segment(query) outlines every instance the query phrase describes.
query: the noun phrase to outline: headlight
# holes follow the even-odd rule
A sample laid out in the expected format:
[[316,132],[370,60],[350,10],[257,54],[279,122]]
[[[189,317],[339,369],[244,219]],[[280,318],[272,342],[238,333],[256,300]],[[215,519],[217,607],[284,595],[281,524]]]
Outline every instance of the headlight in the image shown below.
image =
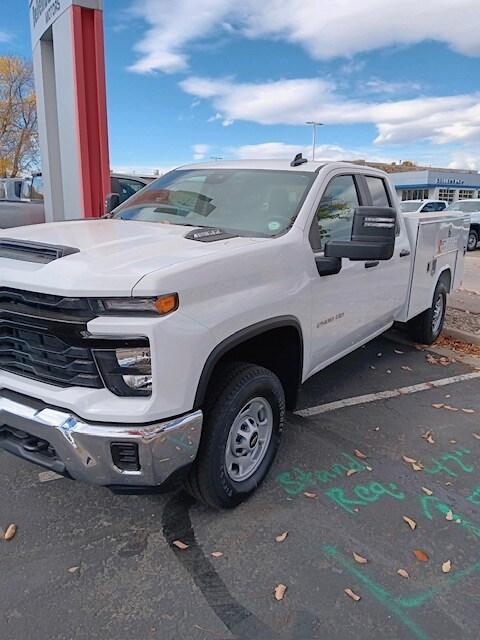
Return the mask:
[[92,310],[99,314],[112,313],[129,313],[146,314],[165,315],[174,311],[178,308],[179,301],[177,292],[156,297],[136,298],[137,297],[127,298],[113,298],[91,299],[90,303]]
[[119,396],[151,396],[152,386],[151,353],[149,347],[139,347],[137,348],[124,348],[108,350],[94,350],[94,355],[102,377],[108,389]]

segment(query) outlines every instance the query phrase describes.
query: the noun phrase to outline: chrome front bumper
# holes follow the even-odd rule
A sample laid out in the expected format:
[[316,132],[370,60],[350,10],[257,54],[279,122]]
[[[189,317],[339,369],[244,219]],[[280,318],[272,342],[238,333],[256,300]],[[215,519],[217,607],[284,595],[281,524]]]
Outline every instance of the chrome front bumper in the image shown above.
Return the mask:
[[[202,411],[197,411],[181,417],[146,425],[89,423],[66,411],[49,407],[37,401],[0,389],[0,448],[53,471],[93,484],[112,487],[156,487],[162,485],[178,471],[189,466],[195,459],[199,445],[203,418]],[[137,443],[140,467],[138,471],[128,471],[120,469],[113,462],[110,444],[119,443]],[[49,443],[51,449],[48,456],[40,450],[32,450],[31,442],[35,443],[36,438]],[[25,448],[25,442],[31,443]],[[25,434],[33,438],[28,439]]]

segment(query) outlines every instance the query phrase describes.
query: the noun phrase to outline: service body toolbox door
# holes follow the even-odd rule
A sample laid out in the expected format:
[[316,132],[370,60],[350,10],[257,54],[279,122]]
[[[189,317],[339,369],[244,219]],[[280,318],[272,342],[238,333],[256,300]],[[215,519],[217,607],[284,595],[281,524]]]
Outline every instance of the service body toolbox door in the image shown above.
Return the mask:
[[412,264],[409,299],[408,301],[406,319],[413,318],[431,306],[435,287],[440,273],[448,267],[452,275],[451,289],[458,287],[463,276],[464,259],[468,234],[469,221],[462,215],[455,215],[420,214],[411,216],[404,216],[414,253]]

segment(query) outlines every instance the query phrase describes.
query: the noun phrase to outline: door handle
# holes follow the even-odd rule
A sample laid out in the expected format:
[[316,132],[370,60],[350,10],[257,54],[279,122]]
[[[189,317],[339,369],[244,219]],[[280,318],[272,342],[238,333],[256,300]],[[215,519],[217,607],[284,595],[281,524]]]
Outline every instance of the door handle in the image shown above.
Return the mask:
[[375,267],[379,265],[379,261],[377,260],[378,261],[373,261],[365,262],[364,266],[366,267],[364,268],[371,268]]
[[399,257],[405,257],[409,256],[411,252],[408,249],[404,249],[400,251]]

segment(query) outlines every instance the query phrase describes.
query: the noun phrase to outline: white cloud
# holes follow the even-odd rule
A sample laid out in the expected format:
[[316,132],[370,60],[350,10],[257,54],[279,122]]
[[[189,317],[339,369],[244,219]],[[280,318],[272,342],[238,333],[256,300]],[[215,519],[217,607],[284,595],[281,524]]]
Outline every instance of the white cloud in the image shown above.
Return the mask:
[[218,114],[225,121],[245,120],[265,125],[286,124],[297,125],[313,120],[328,124],[342,124],[373,123],[379,131],[375,143],[395,143],[427,139],[437,144],[480,139],[480,94],[437,97],[419,97],[414,99],[395,101],[365,101],[345,98],[336,92],[335,85],[330,81],[315,78],[281,80],[264,83],[234,83],[231,79],[215,80],[207,78],[190,77],[180,82],[180,86],[190,95],[210,100],[216,112],[214,119],[218,119]]
[[10,42],[12,37],[11,34],[8,33],[0,30],[0,43],[5,43]]
[[[252,144],[229,148],[230,154],[239,159],[292,159],[297,153],[302,153],[305,158],[312,158],[312,146],[308,145],[304,146],[279,142],[269,142],[265,143]],[[368,159],[369,161],[388,162],[393,161],[389,158],[381,157],[371,151],[347,149],[339,145],[323,144],[317,144],[315,156],[317,160],[321,159],[330,160],[349,160]]]
[[447,167],[453,169],[461,169],[480,170],[480,152],[472,152],[468,151],[458,151],[451,154],[451,160]]
[[194,153],[193,158],[196,160],[204,160],[209,152],[211,148],[210,145],[206,144],[195,144],[192,148]]
[[315,59],[349,58],[359,53],[394,45],[409,45],[428,40],[444,42],[455,51],[465,55],[480,55],[480,40],[478,33],[480,6],[477,0],[455,0],[454,7],[451,0],[402,0],[364,0],[360,3],[349,0],[255,0],[178,0],[135,0],[131,13],[148,25],[147,31],[135,48],[140,57],[130,68],[134,71],[143,73],[159,70],[169,73],[187,70],[189,63],[188,49],[193,42],[231,32],[239,33],[248,38],[283,40],[301,46]]
[[361,88],[364,93],[379,94],[391,94],[419,92],[422,88],[421,84],[414,82],[390,82],[377,78],[373,78],[361,84]]

